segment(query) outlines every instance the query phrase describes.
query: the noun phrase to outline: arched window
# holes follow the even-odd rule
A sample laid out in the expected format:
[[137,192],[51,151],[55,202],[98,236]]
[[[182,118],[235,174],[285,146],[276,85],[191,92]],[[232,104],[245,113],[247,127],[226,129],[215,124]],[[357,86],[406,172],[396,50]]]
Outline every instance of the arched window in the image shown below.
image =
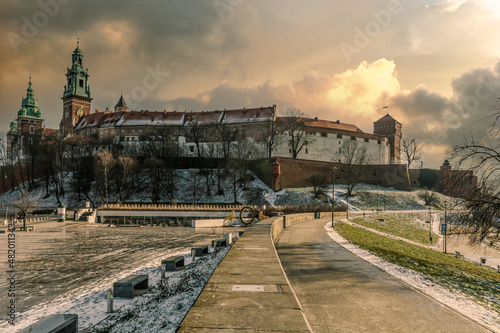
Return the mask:
[[35,129],[34,125],[30,125],[29,130],[29,134],[34,134],[35,133]]

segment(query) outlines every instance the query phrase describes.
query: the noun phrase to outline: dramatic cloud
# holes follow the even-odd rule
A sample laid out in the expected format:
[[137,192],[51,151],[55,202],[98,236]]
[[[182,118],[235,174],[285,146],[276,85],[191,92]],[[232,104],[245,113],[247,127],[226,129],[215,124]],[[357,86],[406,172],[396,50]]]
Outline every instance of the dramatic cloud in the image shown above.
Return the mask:
[[[0,13],[0,90],[2,131],[7,131],[19,108],[31,73],[35,92],[48,127],[57,128],[62,114],[61,96],[71,55],[78,37],[89,72],[94,109],[113,107],[122,92],[133,108],[194,110],[277,105],[281,111],[293,105],[313,116],[356,124],[365,131],[372,131],[372,123],[383,114],[381,107],[389,104],[389,112],[402,122],[405,133],[419,134],[429,142],[429,154],[425,155],[426,163],[436,167],[448,146],[459,140],[479,110],[491,111],[493,99],[498,96],[498,73],[490,69],[499,59],[500,4],[493,0],[446,1],[428,0],[372,0],[342,1],[262,0],[242,1],[230,0],[200,1],[186,0],[150,1],[112,0],[107,1],[43,0],[33,2],[5,0]],[[488,121],[480,121],[475,127],[485,126]]]

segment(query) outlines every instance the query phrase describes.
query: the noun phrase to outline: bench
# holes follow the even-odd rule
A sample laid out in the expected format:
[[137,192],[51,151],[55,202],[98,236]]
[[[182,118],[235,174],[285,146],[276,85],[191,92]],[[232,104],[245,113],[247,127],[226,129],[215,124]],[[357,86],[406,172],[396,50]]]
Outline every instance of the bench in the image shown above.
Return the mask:
[[134,294],[134,290],[143,289],[148,289],[148,275],[129,275],[129,276],[118,281],[113,284],[114,297],[129,298],[133,298]]
[[195,252],[195,256],[201,256],[206,255],[210,252],[208,252],[209,248],[208,245],[204,245],[204,246],[192,248],[192,252],[193,251]]
[[464,259],[464,255],[460,254],[460,252],[456,251],[455,252],[455,257],[458,258]]
[[169,271],[170,272],[180,270],[184,268],[184,257],[182,256],[174,256],[168,258],[161,261],[161,265],[165,267],[165,271]]
[[227,216],[224,217],[223,221],[223,225],[225,225],[225,222],[228,221],[230,226],[232,226],[232,222],[235,217],[235,212],[233,211],[231,211],[231,214]]
[[24,333],[33,332],[60,333],[78,333],[78,315],[74,314],[53,314],[41,319],[35,323],[27,327],[20,332]]
[[212,240],[212,247],[216,248],[224,246],[227,246],[227,241],[224,239],[220,239],[216,240]]

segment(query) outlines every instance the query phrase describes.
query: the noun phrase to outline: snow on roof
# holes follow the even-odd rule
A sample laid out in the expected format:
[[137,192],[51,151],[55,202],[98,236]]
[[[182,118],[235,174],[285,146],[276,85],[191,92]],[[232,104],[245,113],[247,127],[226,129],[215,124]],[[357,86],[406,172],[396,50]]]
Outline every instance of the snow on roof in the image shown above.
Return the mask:
[[77,126],[76,130],[95,127],[113,127],[136,126],[185,126],[195,121],[199,124],[204,125],[209,125],[224,122],[232,124],[254,122],[265,122],[273,119],[275,114],[275,106],[246,109],[203,111],[194,112],[192,111],[177,112],[179,111],[155,111],[143,110],[139,111],[103,112],[98,112],[84,116]]
[[[304,118],[306,123],[306,127],[313,127],[319,129],[323,129],[340,130],[347,131],[351,132],[364,133],[361,129],[354,125],[345,123],[338,121],[332,122],[334,121],[325,120],[314,118],[315,119],[308,118]],[[286,122],[287,117],[279,117],[276,119],[280,122]]]
[[182,126],[184,122],[184,112],[170,111],[172,112],[160,111],[154,111],[143,110],[139,111],[134,111],[124,112],[122,118],[114,125],[117,126],[172,126]]
[[248,109],[226,110],[225,113],[224,122],[230,124],[269,121],[274,119],[274,108],[270,106],[268,107],[252,108]]
[[339,121],[334,122],[326,120],[316,119],[316,118],[311,121],[308,121],[307,124],[308,127],[324,128],[337,130],[341,130],[362,133],[364,133],[361,129],[354,125],[345,123],[342,123]]

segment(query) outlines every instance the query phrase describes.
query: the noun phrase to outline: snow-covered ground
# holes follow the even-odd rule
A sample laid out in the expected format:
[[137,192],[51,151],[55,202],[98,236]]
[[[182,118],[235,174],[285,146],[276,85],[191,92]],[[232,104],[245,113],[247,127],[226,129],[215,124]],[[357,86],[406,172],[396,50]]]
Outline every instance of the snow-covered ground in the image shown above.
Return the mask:
[[334,230],[330,222],[325,224],[325,230],[332,239],[348,250],[379,268],[385,271],[407,284],[423,293],[469,318],[483,325],[496,332],[500,332],[500,320],[497,314],[483,307],[470,299],[464,294],[459,291],[452,292],[430,281],[424,275],[403,267],[390,263],[351,243],[342,237]]
[[[375,185],[359,184],[354,191],[354,195],[347,201],[345,197],[346,186],[338,183],[335,187],[335,197],[336,205],[349,206],[349,211],[374,210],[423,210],[428,208],[419,197],[420,191],[407,192]],[[332,186],[325,186],[324,195],[317,199],[312,196],[312,187],[283,189],[275,192],[252,173],[252,180],[247,184],[246,189],[238,188],[236,198],[239,203],[262,206],[290,206],[314,204],[319,205],[331,205]],[[196,183],[196,195],[194,200],[197,204],[220,203],[234,203],[234,195],[231,180],[227,177],[220,182],[224,193],[217,196],[217,181],[216,170],[212,170],[209,179],[209,189],[210,195],[207,195],[205,177],[200,175],[198,169],[180,169],[174,171],[174,181],[175,189],[173,199],[178,203],[193,203],[193,185]],[[141,183],[143,183],[143,190],[133,195],[128,201],[137,203],[141,202],[146,203],[151,203],[151,192],[148,186],[148,181],[145,176],[141,176]],[[85,207],[85,199],[77,203],[69,194],[71,173],[67,173],[64,178],[66,195],[60,198],[68,207]],[[43,197],[45,191],[41,183],[38,191],[42,191],[42,197],[38,203],[39,207],[48,207],[55,208],[58,204],[54,195]],[[19,196],[17,190],[0,195],[0,203],[7,203],[17,200]],[[453,202],[451,198],[435,193],[440,202],[446,201]],[[170,203],[171,198],[163,195],[161,202]],[[98,196],[94,196],[100,205],[105,201]],[[109,201],[114,203],[117,199],[112,196]],[[52,194],[54,189],[50,188]]]

